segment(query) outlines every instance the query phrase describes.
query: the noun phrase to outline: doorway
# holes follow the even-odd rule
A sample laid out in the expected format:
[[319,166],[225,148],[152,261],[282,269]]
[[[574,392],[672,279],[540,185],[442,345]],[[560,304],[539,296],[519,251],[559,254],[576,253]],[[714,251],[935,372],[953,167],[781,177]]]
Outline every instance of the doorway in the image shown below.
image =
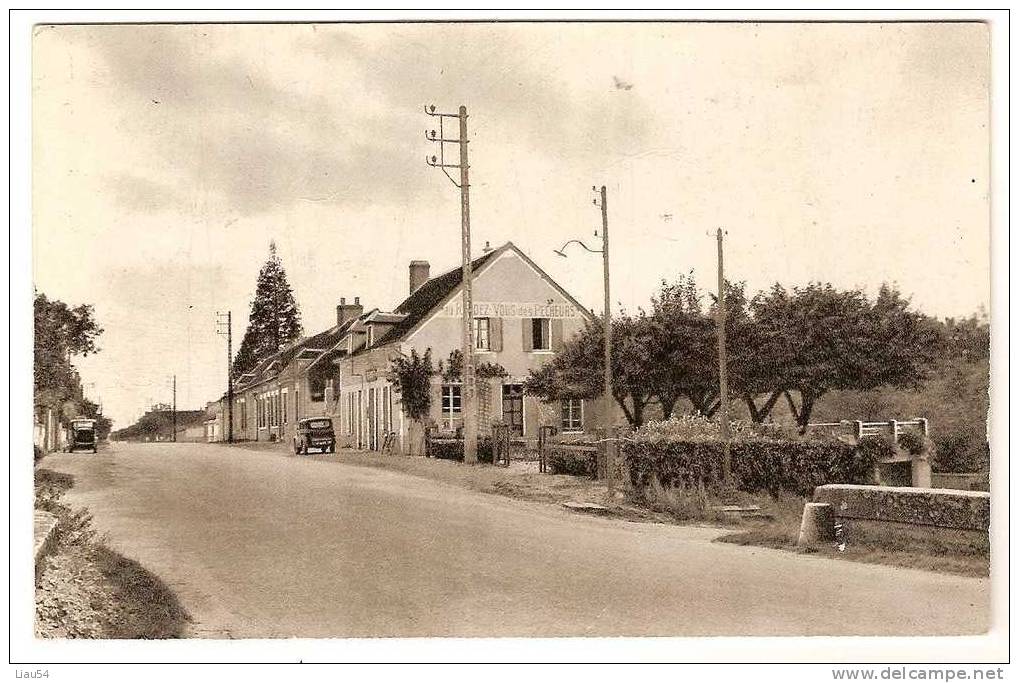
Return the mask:
[[509,426],[511,435],[519,436],[523,436],[524,432],[523,398],[524,396],[522,384],[504,384],[502,387],[502,416],[503,422]]

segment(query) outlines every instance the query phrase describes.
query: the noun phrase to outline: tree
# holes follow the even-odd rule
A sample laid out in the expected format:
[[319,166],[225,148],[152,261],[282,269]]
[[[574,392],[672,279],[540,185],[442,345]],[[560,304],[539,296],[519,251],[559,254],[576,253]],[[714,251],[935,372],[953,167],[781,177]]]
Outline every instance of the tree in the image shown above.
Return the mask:
[[389,380],[397,385],[403,412],[406,416],[414,420],[420,420],[427,417],[431,404],[431,378],[435,371],[431,359],[431,349],[429,348],[421,355],[413,348],[409,356],[398,356],[390,360]]
[[[613,319],[612,326],[613,341],[612,356],[612,395],[632,427],[643,425],[646,407],[655,399],[661,376],[660,363],[656,363],[656,351],[653,327],[648,316],[642,312],[635,316],[623,314]],[[568,398],[596,398],[604,392],[603,368],[604,340],[602,321],[589,321],[581,331],[563,345],[554,358],[537,370],[532,370],[524,385],[526,391],[547,402]]]
[[651,311],[647,321],[657,357],[653,365],[651,381],[664,419],[670,418],[680,397],[687,398],[697,412],[709,417],[717,407],[718,389],[714,322],[702,311],[701,296],[691,271],[670,284],[663,280],[659,292],[651,298]]
[[44,294],[37,293],[34,302],[34,388],[36,396],[44,399],[51,404],[71,399],[80,394],[80,378],[70,359],[74,356],[86,356],[98,352],[97,341],[103,330],[95,320],[93,306],[81,305],[73,308],[61,301],[48,299]]
[[922,383],[932,368],[941,348],[941,336],[935,322],[910,308],[909,301],[892,287],[883,284],[876,300],[872,304],[861,289],[839,291],[829,284],[813,283],[790,291],[776,283],[769,292],[760,294],[750,303],[757,344],[755,352],[762,369],[750,379],[750,389],[767,386],[770,392],[768,402],[753,415],[754,421],[763,421],[779,397],[784,397],[801,431],[805,431],[817,400],[832,390],[870,390],[881,386],[912,388]]
[[248,326],[234,361],[235,376],[249,371],[266,358],[276,353],[303,334],[300,311],[277,252],[275,242],[270,242],[270,257],[259,271],[254,298],[251,303]]

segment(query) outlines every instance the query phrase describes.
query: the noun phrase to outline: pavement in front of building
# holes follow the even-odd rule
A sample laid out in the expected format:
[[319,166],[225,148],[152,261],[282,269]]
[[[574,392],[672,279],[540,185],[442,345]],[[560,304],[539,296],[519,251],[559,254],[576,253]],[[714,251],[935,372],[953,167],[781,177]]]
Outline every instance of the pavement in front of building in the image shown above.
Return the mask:
[[924,635],[984,632],[988,621],[990,589],[989,580],[846,562],[712,542],[719,530],[618,521],[577,515],[551,506],[488,495],[397,472],[204,444],[116,444],[98,454],[57,454],[46,457],[43,466],[75,476],[75,486],[65,497],[71,506],[87,506],[112,548],[142,563],[171,586],[194,617],[193,635],[203,637],[726,635]]

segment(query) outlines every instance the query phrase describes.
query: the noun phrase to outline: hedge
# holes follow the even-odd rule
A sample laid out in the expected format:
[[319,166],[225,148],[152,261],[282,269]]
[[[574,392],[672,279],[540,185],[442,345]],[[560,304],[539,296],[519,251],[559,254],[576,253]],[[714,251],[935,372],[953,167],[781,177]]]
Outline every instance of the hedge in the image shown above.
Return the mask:
[[[430,456],[439,459],[447,459],[461,462],[464,460],[463,445],[463,439],[453,441],[443,441],[439,442],[433,441],[429,444],[429,448]],[[478,462],[490,464],[493,463],[493,453],[491,437],[483,436],[478,436]]]
[[559,447],[564,445],[593,446],[593,443],[571,442],[567,444],[560,444],[550,443],[546,445],[546,464],[549,473],[593,477],[597,474],[597,460],[596,453],[572,450]]
[[[868,483],[873,472],[874,452],[837,440],[793,441],[755,437],[731,442],[732,484],[738,489],[750,492],[766,491],[776,496],[783,490],[805,496],[812,494],[815,487],[830,483],[857,484]],[[639,490],[646,488],[656,476],[663,487],[694,486],[718,487],[722,482],[723,447],[718,440],[667,440],[638,438],[622,443],[622,451],[633,486]]]

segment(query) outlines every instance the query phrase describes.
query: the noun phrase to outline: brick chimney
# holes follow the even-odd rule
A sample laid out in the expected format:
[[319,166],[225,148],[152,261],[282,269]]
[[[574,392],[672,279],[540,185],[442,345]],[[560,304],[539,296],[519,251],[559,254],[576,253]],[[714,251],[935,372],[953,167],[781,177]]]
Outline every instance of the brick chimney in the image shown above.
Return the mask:
[[340,302],[336,308],[337,322],[337,326],[344,324],[346,322],[359,316],[363,313],[363,308],[359,301],[359,297],[354,297],[354,304],[347,304],[345,298],[341,297]]
[[412,294],[419,288],[429,279],[430,269],[430,265],[428,261],[414,260],[409,263],[409,293]]

